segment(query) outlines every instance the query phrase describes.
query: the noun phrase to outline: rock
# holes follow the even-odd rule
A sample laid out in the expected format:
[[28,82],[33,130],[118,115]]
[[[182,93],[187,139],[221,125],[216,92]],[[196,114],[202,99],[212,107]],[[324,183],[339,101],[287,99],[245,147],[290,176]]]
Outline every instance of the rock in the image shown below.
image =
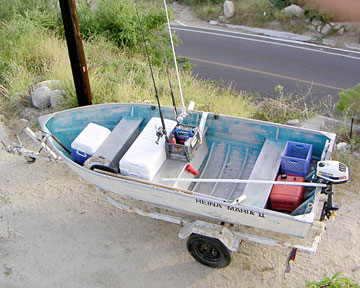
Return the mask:
[[323,35],[327,35],[329,34],[333,31],[332,27],[328,24],[327,24],[323,26],[321,30],[321,34]]
[[224,4],[224,15],[226,19],[233,17],[235,13],[235,8],[233,2],[229,1],[225,1]]
[[50,105],[50,99],[51,89],[45,86],[41,86],[43,87],[38,88],[32,92],[31,97],[32,102],[33,106],[39,109],[43,109],[49,107]]
[[343,28],[343,24],[340,22],[331,22],[330,24],[334,29],[338,30],[342,28]]
[[321,33],[322,26],[317,26],[316,32]]
[[40,82],[35,85],[35,90],[42,87],[47,87],[51,89],[55,89],[59,87],[60,85],[60,81],[58,80],[48,80]]
[[51,92],[49,98],[50,96],[50,106],[51,108],[55,108],[59,100],[60,99],[61,99],[63,95],[66,95],[66,91],[64,90],[55,90]]
[[288,125],[296,126],[299,125],[300,121],[297,119],[291,119],[293,120],[289,120],[285,123]]
[[296,15],[304,15],[304,9],[303,9],[300,7],[294,4],[291,5],[283,9],[283,12],[287,14]]
[[310,31],[315,32],[317,32],[317,30],[315,26],[311,25],[307,25],[307,27]]
[[322,44],[329,46],[335,47],[336,45],[336,41],[335,41],[331,39],[322,39]]
[[20,118],[20,122],[24,124],[28,124],[29,122],[29,120],[27,119],[22,118],[21,120]]
[[341,150],[345,150],[350,149],[350,145],[349,145],[345,142],[342,142],[338,143],[336,148],[340,151]]
[[217,21],[212,20],[208,22],[210,23],[208,24],[213,25],[217,25],[220,23]]
[[352,43],[344,43],[345,47],[349,49],[359,50],[360,52],[360,44]]
[[218,17],[219,24],[220,23],[225,23],[226,21],[226,20],[225,16],[221,15]]
[[329,132],[336,133],[338,128],[341,124],[341,122],[337,120],[328,117],[322,116],[316,116],[311,118],[310,118],[303,122],[299,125],[300,127]]
[[6,117],[4,115],[0,114],[0,122],[4,122],[6,119]]
[[345,31],[354,30],[356,30],[359,26],[360,22],[332,22],[329,24],[337,30],[344,28]]
[[311,24],[316,27],[318,26],[322,26],[322,22],[318,20],[312,20]]
[[338,30],[337,34],[342,35],[344,34],[345,30],[345,29],[346,28],[342,27]]

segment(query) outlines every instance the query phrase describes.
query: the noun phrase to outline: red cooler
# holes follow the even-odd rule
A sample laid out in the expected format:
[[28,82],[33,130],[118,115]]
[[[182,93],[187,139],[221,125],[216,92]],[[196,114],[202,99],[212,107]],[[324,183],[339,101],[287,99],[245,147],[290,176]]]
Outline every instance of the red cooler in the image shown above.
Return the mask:
[[[291,212],[295,210],[302,202],[304,190],[304,186],[273,185],[272,190],[270,194],[270,205],[273,210]],[[304,178],[299,176],[282,174],[277,177],[276,181],[293,182],[304,182]]]

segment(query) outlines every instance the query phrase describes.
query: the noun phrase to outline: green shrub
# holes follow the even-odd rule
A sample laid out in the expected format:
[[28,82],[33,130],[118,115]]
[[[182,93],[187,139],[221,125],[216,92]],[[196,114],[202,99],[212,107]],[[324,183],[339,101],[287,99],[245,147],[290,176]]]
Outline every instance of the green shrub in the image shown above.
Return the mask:
[[[127,49],[135,54],[141,52],[142,54],[143,40],[133,2],[132,0],[97,0],[97,10],[92,10],[87,1],[77,1],[77,11],[80,28],[83,40],[90,40],[100,36],[115,43],[118,47]],[[0,0],[0,25],[6,25],[6,23],[15,19],[24,19],[36,26],[55,31],[59,36],[64,37],[64,32],[61,14],[59,4],[57,0],[31,0],[27,1],[19,0]],[[163,60],[163,55],[158,47],[159,37],[155,32],[164,30],[166,22],[165,12],[163,6],[157,6],[148,2],[142,2],[138,9],[144,35],[148,44],[149,53],[151,56],[153,64],[160,65]],[[162,35],[166,58],[171,54],[168,33],[166,31]],[[170,17],[171,12],[169,8]]]
[[340,111],[347,114],[353,118],[360,118],[360,83],[353,88],[352,89],[348,89],[339,93],[340,99],[336,105],[336,108]]
[[293,1],[287,0],[269,0],[270,3],[276,8],[281,10],[282,9],[283,9],[288,6],[292,4]]
[[[140,5],[138,8],[141,25],[142,33],[141,32],[133,1],[129,0],[115,1],[117,0],[101,0],[97,1],[97,8],[94,12],[87,3],[81,3],[78,8],[78,14],[81,33],[84,40],[90,40],[96,36],[100,36],[115,43],[119,48],[126,48],[135,53],[142,52],[143,46],[142,34],[145,36],[149,52],[153,60],[153,64],[158,65],[162,63],[162,54],[157,45],[153,44],[159,42],[157,31],[161,31],[165,29],[166,19],[165,12],[163,8],[152,5],[146,7]],[[165,50],[169,56],[170,46],[166,45]],[[166,32],[163,41],[168,42],[168,37]],[[146,9],[146,14],[140,13]]]
[[322,11],[319,11],[319,10],[312,7],[309,7],[305,6],[304,9],[304,13],[305,17],[311,20],[316,20],[327,23],[331,21],[328,19],[332,18],[326,13]]
[[320,281],[313,281],[307,282],[306,287],[309,288],[327,288],[325,287],[333,288],[359,288],[359,285],[357,284],[345,277],[340,277],[341,272],[334,274],[333,277],[326,277],[324,278]]
[[23,16],[27,15],[31,11],[38,11],[44,13],[44,18],[46,15],[50,11],[56,11],[58,6],[58,0],[25,0],[27,1],[21,0],[0,0],[0,21],[6,21],[11,20],[14,16],[19,15]]
[[340,99],[336,104],[336,108],[341,112],[343,117],[347,120],[351,118],[350,130],[349,131],[348,126],[344,127],[342,135],[344,140],[349,142],[353,150],[358,150],[360,145],[360,135],[356,135],[353,131],[354,122],[360,121],[360,83],[353,88],[345,90],[339,93]]

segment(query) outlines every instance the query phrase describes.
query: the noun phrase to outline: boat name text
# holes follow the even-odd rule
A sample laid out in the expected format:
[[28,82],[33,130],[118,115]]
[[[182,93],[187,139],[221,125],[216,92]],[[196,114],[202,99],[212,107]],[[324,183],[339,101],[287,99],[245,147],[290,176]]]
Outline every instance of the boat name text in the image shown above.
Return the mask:
[[[247,209],[241,208],[234,206],[229,206],[225,205],[225,206],[227,210],[241,213],[249,215],[257,216],[260,217],[265,218],[265,217],[264,213],[255,212]],[[200,204],[214,207],[219,208],[224,208],[220,203],[214,202],[209,201],[200,199],[196,199],[196,203]]]

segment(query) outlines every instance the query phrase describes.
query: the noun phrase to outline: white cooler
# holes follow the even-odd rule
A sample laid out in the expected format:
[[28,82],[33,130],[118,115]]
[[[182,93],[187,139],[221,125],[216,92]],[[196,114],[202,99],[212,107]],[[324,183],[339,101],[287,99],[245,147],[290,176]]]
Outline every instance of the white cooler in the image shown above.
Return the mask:
[[[156,128],[162,126],[160,117],[153,117],[147,124],[135,141],[119,162],[119,168],[122,175],[138,178],[151,181],[154,177],[166,159],[165,142],[165,137],[160,138],[159,144],[154,143],[157,141]],[[177,123],[176,121],[165,119],[165,124],[168,137],[172,130],[176,127]]]
[[108,128],[98,125],[94,123],[89,123],[75,139],[71,144],[71,155],[73,160],[78,163],[82,165],[88,158],[92,156],[99,147],[109,135],[112,132]]

